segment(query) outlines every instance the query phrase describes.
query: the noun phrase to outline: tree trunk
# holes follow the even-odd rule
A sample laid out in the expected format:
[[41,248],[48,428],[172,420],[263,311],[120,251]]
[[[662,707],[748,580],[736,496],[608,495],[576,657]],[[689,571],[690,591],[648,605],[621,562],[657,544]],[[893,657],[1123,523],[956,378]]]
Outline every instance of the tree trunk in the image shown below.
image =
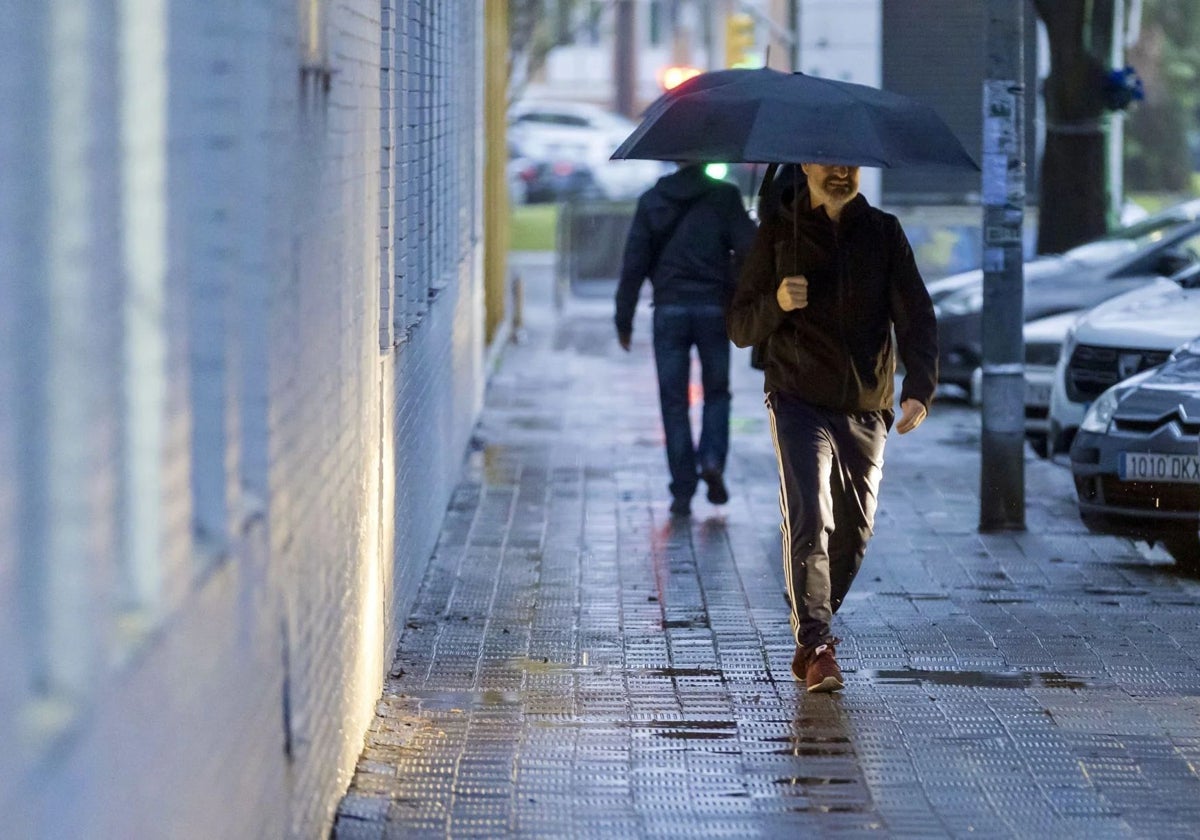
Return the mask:
[[1047,129],[1041,172],[1041,195],[1037,244],[1038,254],[1055,254],[1103,235],[1107,232],[1107,182],[1106,177],[1107,155],[1106,139],[1102,131],[1079,134],[1055,132]]
[[1046,137],[1041,168],[1041,184],[1037,250],[1040,254],[1057,253],[1107,233],[1107,170],[1104,91],[1107,63],[1096,56],[1107,55],[1106,42],[1111,39],[1112,0],[1033,0],[1038,13],[1046,27],[1050,49],[1051,69],[1045,84]]

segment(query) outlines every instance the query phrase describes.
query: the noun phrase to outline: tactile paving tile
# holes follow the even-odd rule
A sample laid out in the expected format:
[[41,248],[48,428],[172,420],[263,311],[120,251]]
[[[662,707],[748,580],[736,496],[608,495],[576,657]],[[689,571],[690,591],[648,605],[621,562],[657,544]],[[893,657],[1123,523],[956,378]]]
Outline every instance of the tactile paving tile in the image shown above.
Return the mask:
[[[978,413],[940,401],[921,431],[889,446],[876,533],[854,591],[835,621],[847,686],[842,695],[808,695],[788,673],[792,651],[779,558],[777,475],[756,380],[735,360],[733,437],[728,475],[733,500],[720,515],[698,496],[690,523],[668,518],[656,387],[647,346],[628,356],[612,349],[611,311],[576,300],[564,314],[530,317],[529,340],[510,348],[489,389],[477,436],[484,446],[466,462],[336,826],[340,840],[410,837],[999,837],[1191,837],[1200,821],[1200,587],[1124,541],[1088,535],[1070,515],[1071,482],[1062,465],[1027,461],[1029,534],[977,534],[978,459],[961,442],[978,435]],[[643,311],[634,336],[650,333]]]

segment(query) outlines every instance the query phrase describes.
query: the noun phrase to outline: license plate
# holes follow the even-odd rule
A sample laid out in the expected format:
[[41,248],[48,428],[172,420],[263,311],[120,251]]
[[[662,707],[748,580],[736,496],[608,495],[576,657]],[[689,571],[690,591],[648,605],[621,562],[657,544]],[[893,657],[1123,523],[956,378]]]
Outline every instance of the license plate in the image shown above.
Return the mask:
[[1118,477],[1124,481],[1151,481],[1163,483],[1177,483],[1200,484],[1200,455],[1159,454],[1151,453],[1121,452],[1118,459]]
[[1051,385],[1048,383],[1026,381],[1024,401],[1026,405],[1039,406],[1049,406],[1051,395]]

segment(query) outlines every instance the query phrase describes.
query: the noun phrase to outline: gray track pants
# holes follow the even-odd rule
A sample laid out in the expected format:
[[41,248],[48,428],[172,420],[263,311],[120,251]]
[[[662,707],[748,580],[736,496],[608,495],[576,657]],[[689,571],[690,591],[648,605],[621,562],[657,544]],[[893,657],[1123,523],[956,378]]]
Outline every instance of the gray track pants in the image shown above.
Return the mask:
[[798,645],[809,647],[832,641],[831,618],[843,601],[861,565],[873,529],[886,438],[895,416],[891,410],[849,413],[814,406],[790,395],[774,392],[766,397],[781,479],[780,497],[785,581],[791,606],[791,626]]

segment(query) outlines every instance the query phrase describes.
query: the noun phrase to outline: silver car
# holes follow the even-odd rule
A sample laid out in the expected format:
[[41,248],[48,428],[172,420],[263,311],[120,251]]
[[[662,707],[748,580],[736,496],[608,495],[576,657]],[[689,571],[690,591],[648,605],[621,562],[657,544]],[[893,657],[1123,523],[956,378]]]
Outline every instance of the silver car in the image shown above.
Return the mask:
[[1161,543],[1180,565],[1200,570],[1200,358],[1200,337],[1175,351],[1161,366],[1135,375],[1104,391],[1090,407],[1070,448],[1071,468],[1076,487],[1081,518],[1090,530]]
[[[1047,458],[1047,447],[1049,423],[1048,419],[1055,369],[1066,335],[1081,313],[1076,310],[1027,322],[1024,327],[1025,365],[1025,435],[1033,450],[1039,457]],[[973,385],[972,394],[979,390]]]

